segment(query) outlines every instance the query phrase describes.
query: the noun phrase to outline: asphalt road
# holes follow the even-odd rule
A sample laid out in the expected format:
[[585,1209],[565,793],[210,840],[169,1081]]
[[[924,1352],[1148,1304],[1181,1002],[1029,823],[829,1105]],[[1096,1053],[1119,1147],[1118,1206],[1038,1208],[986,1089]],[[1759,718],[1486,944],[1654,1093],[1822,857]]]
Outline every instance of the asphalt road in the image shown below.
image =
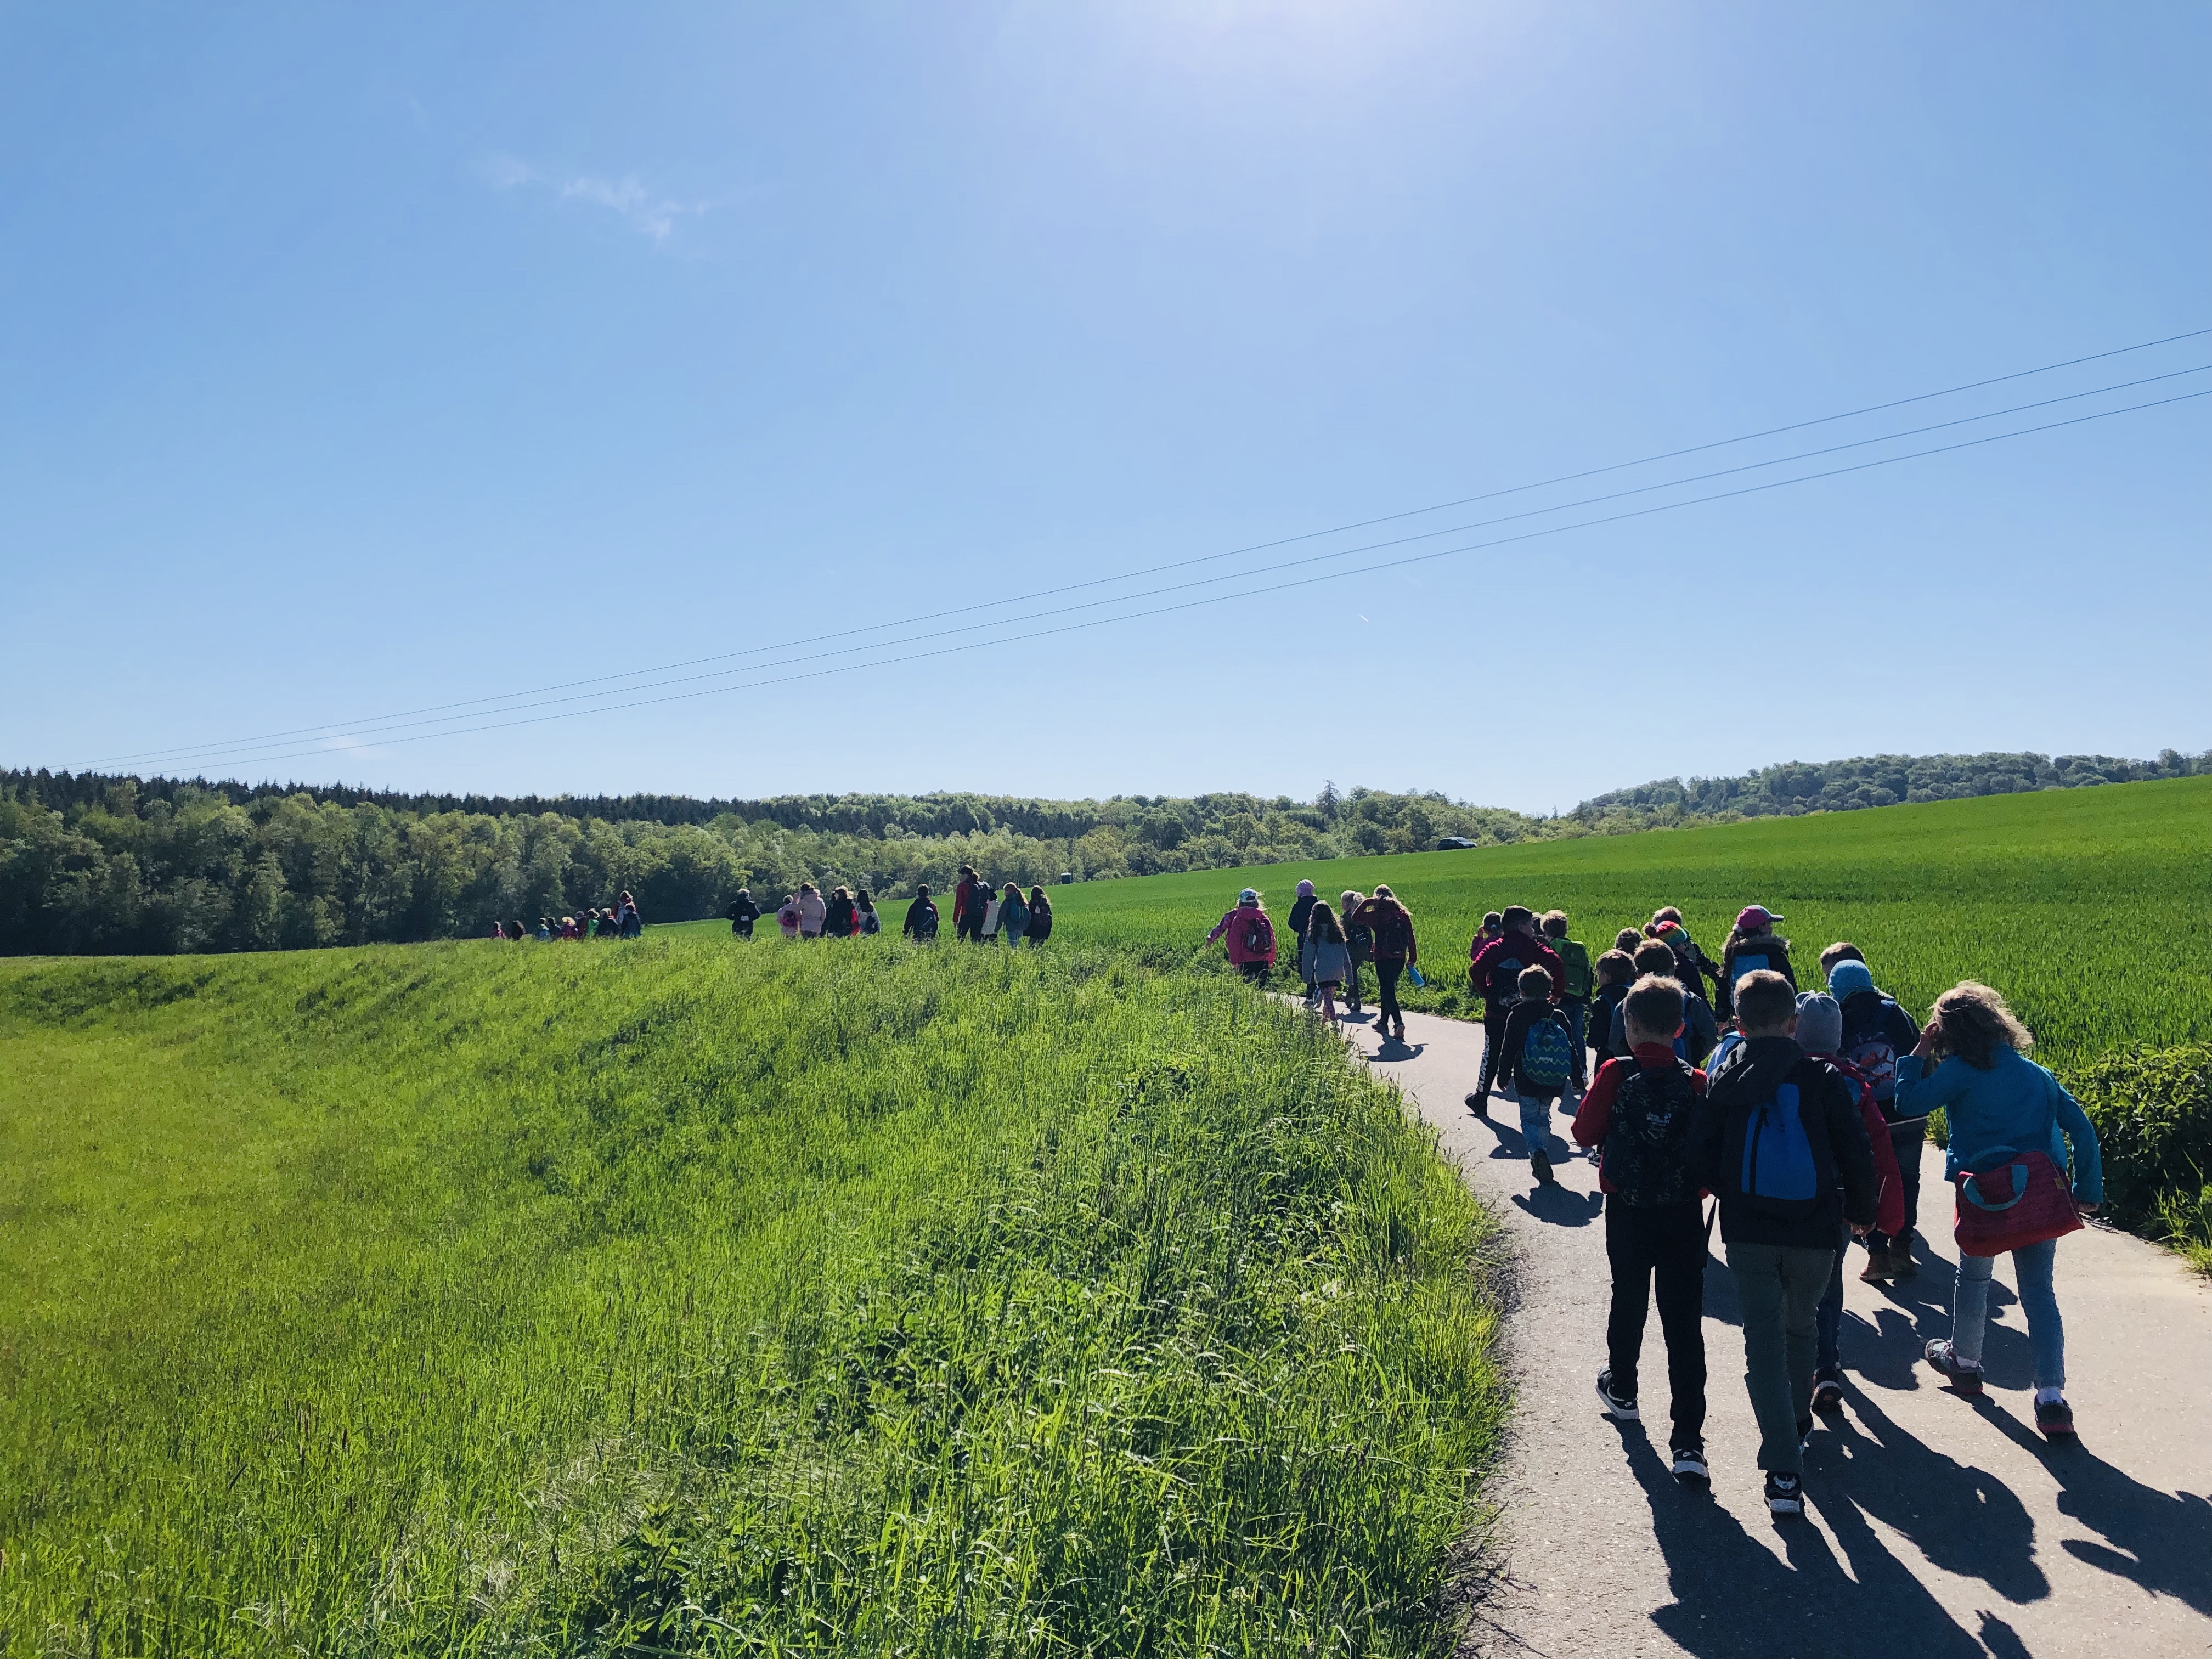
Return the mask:
[[1918,1279],[1883,1287],[1860,1283],[1853,1255],[1842,1339],[1848,1404],[1814,1431],[1802,1520],[1775,1522],[1764,1507],[1731,1283],[1715,1241],[1705,1283],[1711,1493],[1679,1487],[1667,1470],[1665,1354],[1654,1311],[1640,1364],[1645,1425],[1615,1425],[1595,1397],[1609,1287],[1595,1164],[1566,1154],[1568,1116],[1555,1112],[1557,1188],[1535,1188],[1513,1107],[1499,1099],[1486,1123],[1462,1103],[1477,1078],[1483,1035],[1476,1024],[1409,1014],[1407,1042],[1381,1051],[1364,1025],[1346,1024],[1358,1052],[1409,1096],[1473,1185],[1508,1220],[1517,1263],[1508,1285],[1507,1358],[1517,1390],[1509,1445],[1487,1493],[1498,1510],[1482,1554],[1486,1579],[1462,1648],[1479,1656],[1795,1656],[1864,1659],[2212,1655],[2212,1291],[2165,1252],[2126,1235],[2093,1227],[2061,1242],[2057,1281],[2080,1444],[2051,1448],[2034,1432],[2025,1319],[2011,1292],[2009,1260],[1999,1262],[1985,1356],[1990,1386],[1978,1404],[1956,1396],[1918,1358],[1924,1339],[1947,1334],[1954,1261],[1939,1151],[1927,1149]]

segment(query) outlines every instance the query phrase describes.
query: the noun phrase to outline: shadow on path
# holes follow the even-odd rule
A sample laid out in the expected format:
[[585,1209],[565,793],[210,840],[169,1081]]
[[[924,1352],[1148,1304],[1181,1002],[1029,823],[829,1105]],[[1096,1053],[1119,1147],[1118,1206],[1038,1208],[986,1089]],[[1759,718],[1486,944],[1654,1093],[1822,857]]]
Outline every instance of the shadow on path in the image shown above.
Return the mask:
[[2062,1515],[2103,1535],[2105,1542],[2074,1538],[2061,1540],[2060,1547],[2077,1559],[2127,1579],[2153,1595],[2178,1598],[2199,1613],[2212,1614],[2212,1498],[2185,1492],[2168,1492],[2144,1485],[2096,1456],[2086,1444],[2051,1446],[2029,1424],[1987,1404],[1982,1411],[2011,1441],[2039,1455],[2061,1489],[2056,1503]]
[[[1848,1503],[1821,1507],[1849,1558],[1848,1573],[1819,1529],[1800,1522],[1778,1522],[1777,1534],[1788,1559],[1783,1561],[1705,1492],[1679,1486],[1639,1426],[1620,1426],[1626,1461],[1650,1505],[1654,1534],[1667,1565],[1673,1603],[1653,1612],[1652,1622],[1684,1650],[1705,1659],[1760,1659],[1783,1653],[1805,1659],[1885,1659],[1908,1653],[1917,1659],[1984,1659],[1984,1650],[1885,1548]],[[1746,1471],[1723,1469],[1721,1479],[1744,1480]],[[1821,1494],[1808,1476],[1808,1492],[1818,1504]]]

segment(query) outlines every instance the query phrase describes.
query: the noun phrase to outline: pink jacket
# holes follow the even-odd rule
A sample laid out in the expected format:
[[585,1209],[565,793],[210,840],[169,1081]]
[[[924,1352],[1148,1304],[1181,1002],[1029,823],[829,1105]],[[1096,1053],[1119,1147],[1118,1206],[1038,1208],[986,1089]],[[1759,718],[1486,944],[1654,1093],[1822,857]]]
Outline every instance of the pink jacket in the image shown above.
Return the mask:
[[[1273,921],[1261,907],[1240,906],[1227,912],[1207,937],[1208,944],[1226,935],[1228,956],[1231,964],[1242,965],[1257,961],[1272,965],[1277,957]],[[1246,946],[1244,936],[1250,930],[1248,924],[1255,917],[1265,923],[1266,943],[1264,951],[1255,951]]]

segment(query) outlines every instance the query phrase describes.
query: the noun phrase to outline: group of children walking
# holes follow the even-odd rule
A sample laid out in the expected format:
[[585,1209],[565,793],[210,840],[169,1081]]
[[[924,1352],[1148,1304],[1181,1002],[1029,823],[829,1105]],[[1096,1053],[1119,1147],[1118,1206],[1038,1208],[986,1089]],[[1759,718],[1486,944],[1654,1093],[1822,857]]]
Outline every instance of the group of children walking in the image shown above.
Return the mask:
[[[615,903],[604,908],[590,908],[577,915],[539,917],[533,937],[543,941],[609,938],[634,939],[641,936],[642,922],[634,898],[628,890],[623,890]],[[493,940],[520,941],[533,936],[521,921],[493,923],[490,937]]]
[[[1995,988],[1967,981],[1942,994],[1923,1024],[1879,988],[1859,947],[1839,941],[1820,955],[1821,988],[1800,991],[1778,913],[1752,904],[1741,910],[1716,963],[1668,906],[1592,961],[1561,913],[1513,906],[1486,915],[1469,949],[1470,988],[1483,999],[1484,1056],[1468,1108],[1486,1119],[1494,1092],[1515,1102],[1535,1180],[1552,1184],[1551,1113],[1565,1101],[1575,1143],[1596,1155],[1612,1285],[1598,1398],[1615,1419],[1641,1420],[1639,1358],[1650,1306],[1656,1299],[1668,1361],[1672,1471],[1684,1483],[1707,1483],[1703,1284],[1715,1227],[1737,1293],[1766,1504],[1778,1517],[1803,1513],[1805,1458],[1818,1416],[1842,1409],[1841,1320],[1849,1242],[1862,1240],[1867,1282],[1912,1278],[1922,1156],[1930,1113],[1947,1113],[1946,1176],[1956,1188],[1958,1261],[1951,1336],[1925,1343],[1923,1356],[1963,1396],[1980,1394],[1988,1286],[1996,1255],[2011,1254],[2030,1332],[2037,1428],[2055,1441],[2076,1432],[2065,1391],[2063,1327],[2052,1285],[2057,1242],[2102,1200],[2101,1164],[2095,1128],[2063,1085],[2026,1056],[2033,1041]],[[1290,918],[1310,998],[1332,1022],[1340,988],[1358,1012],[1361,964],[1376,963],[1385,1041],[1405,1037],[1395,986],[1417,957],[1411,916],[1386,886],[1369,899],[1348,890],[1336,912],[1302,882]],[[1249,888],[1212,932],[1247,975],[1262,975],[1277,957],[1272,921]]]

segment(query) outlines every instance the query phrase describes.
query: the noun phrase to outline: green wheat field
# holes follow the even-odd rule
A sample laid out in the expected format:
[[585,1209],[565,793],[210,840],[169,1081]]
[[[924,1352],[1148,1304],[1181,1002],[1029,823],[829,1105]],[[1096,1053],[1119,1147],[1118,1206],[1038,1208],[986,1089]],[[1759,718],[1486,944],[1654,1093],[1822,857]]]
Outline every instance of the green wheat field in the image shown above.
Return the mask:
[[1966,975],[2004,988],[2054,1059],[2070,1065],[2212,1036],[2212,778],[1581,841],[1055,889],[1056,935],[1045,951],[732,940],[721,924],[657,929],[639,944],[455,944],[218,957],[9,960],[0,970],[0,1654],[1429,1654],[1449,1648],[1448,1583],[1504,1412],[1486,1284],[1496,1231],[1399,1104],[1309,1018],[1221,972],[1201,937],[1248,880],[1281,912],[1302,874],[1330,893],[1389,880],[1415,909],[1433,982],[1416,1001],[1459,1012],[1468,939],[1486,908],[1559,905],[1593,945],[1671,901],[1713,952],[1742,902],[1781,908],[1804,965],[1831,938],[1852,938],[1911,1009]]
[[1330,896],[1387,882],[1415,914],[1427,991],[1407,994],[1407,1005],[1447,1013],[1466,1012],[1468,947],[1485,911],[1515,902],[1569,912],[1571,933],[1596,952],[1670,902],[1717,962],[1736,911],[1755,902],[1783,914],[1802,984],[1816,980],[1818,952],[1838,939],[1860,945],[1881,983],[1917,1015],[1960,979],[1978,978],[2004,990],[2038,1037],[2041,1059],[2081,1062],[2118,1047],[2212,1042],[2212,778],[2191,778],[2074,791],[2054,791],[1628,836],[1092,883],[1054,890],[1056,939],[1129,947],[1161,963],[1209,957],[1202,938],[1244,884],[1257,887],[1279,918],[1303,878]]

